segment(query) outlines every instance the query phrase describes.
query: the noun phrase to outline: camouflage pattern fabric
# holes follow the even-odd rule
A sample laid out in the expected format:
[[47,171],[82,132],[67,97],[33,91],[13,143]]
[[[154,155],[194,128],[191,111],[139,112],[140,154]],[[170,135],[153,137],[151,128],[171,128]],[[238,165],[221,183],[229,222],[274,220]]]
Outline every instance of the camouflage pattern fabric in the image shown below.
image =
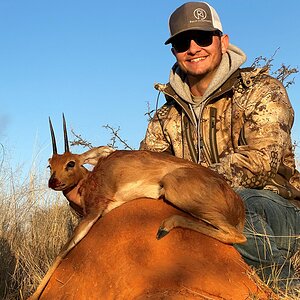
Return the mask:
[[[223,176],[234,187],[242,186],[247,188],[264,189],[271,190],[288,199],[300,199],[300,174],[295,168],[295,162],[291,137],[291,130],[294,118],[294,113],[286,91],[281,82],[270,76],[265,69],[245,70],[241,69],[230,78],[209,99],[206,103],[201,116],[196,121],[190,106],[174,92],[170,84],[158,84],[154,87],[164,94],[167,101],[156,113],[148,126],[145,138],[141,143],[140,149],[145,149],[153,151],[167,151],[176,156],[191,160],[213,169]],[[216,143],[212,143],[211,114],[215,110],[215,137]],[[193,154],[192,148],[196,153],[196,160]]]

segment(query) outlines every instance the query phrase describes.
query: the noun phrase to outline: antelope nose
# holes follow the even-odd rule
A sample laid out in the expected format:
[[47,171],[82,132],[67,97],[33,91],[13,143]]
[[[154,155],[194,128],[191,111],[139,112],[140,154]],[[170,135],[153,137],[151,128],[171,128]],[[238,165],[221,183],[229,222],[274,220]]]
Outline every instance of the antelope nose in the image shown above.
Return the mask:
[[56,186],[57,180],[55,177],[55,171],[51,176],[48,181],[48,187],[50,188],[54,188]]

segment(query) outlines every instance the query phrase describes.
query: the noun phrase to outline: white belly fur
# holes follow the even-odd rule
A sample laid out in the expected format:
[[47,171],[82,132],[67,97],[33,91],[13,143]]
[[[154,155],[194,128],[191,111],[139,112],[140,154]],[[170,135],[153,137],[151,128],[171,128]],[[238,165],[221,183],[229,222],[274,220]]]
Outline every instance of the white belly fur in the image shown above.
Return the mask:
[[126,202],[135,199],[143,197],[153,198],[155,199],[159,198],[160,194],[161,186],[157,183],[153,184],[145,181],[143,180],[137,180],[139,181],[131,182],[122,186],[122,188],[119,188],[117,192],[114,196],[114,200],[117,201],[121,201]]
[[158,183],[154,184],[149,184],[142,180],[137,181],[129,183],[122,186],[122,188],[117,191],[113,198],[113,201],[111,201],[105,210],[102,215],[104,215],[113,209],[118,207],[124,203],[132,200],[145,197],[149,198],[158,199],[161,194],[160,195],[161,190],[161,186]]

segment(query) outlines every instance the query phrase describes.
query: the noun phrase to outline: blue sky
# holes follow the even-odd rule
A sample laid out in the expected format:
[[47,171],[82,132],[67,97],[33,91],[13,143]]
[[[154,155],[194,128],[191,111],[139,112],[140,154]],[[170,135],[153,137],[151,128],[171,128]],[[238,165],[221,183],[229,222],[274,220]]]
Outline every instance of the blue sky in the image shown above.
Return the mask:
[[[34,161],[43,169],[47,166],[47,160],[51,155],[51,149],[47,116],[51,116],[56,132],[60,153],[62,149],[61,114],[65,113],[69,127],[96,146],[106,144],[110,139],[110,133],[102,126],[107,124],[116,128],[121,127],[120,134],[132,147],[137,148],[144,135],[147,124],[147,103],[154,109],[157,94],[153,87],[155,82],[167,82],[170,69],[175,60],[170,51],[170,46],[165,46],[164,42],[168,37],[168,19],[171,12],[186,1],[167,0],[133,1],[65,0],[0,0],[0,141],[6,148],[6,157],[11,157],[13,164],[24,164],[30,167]],[[300,2],[296,0],[283,1],[273,0],[216,0],[208,2],[214,6],[220,15],[225,33],[229,34],[231,43],[246,51],[248,59],[244,66],[250,65],[257,56],[271,57],[278,49],[274,62],[274,68],[279,67],[282,63],[300,68],[299,50],[300,46]],[[294,85],[287,89],[296,114],[293,135],[295,140],[300,140],[300,75],[296,74]],[[165,101],[161,96],[160,105]]]

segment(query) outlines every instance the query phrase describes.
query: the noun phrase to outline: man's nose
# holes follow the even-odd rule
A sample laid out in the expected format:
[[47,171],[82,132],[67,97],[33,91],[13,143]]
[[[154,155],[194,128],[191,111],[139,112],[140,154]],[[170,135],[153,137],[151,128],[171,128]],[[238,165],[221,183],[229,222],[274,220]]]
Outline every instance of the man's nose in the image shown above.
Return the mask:
[[194,53],[199,51],[201,48],[193,39],[191,40],[190,41],[190,45],[188,50],[190,53]]

